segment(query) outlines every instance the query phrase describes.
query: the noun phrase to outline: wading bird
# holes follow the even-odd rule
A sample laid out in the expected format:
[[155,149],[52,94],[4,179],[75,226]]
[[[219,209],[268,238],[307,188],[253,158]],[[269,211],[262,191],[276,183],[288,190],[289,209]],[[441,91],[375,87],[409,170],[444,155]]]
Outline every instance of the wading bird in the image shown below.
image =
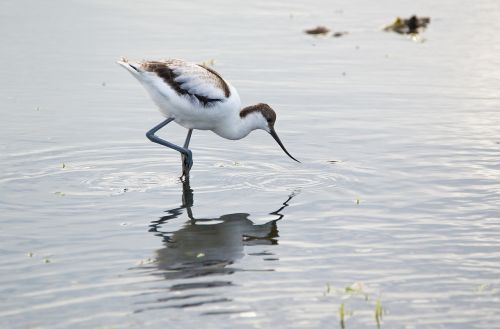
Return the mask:
[[[211,68],[198,64],[176,59],[171,59],[159,61],[145,61],[138,63],[134,63],[122,58],[118,63],[126,69],[143,85],[166,119],[162,122],[148,131],[146,135],[151,141],[181,152],[183,169],[183,176],[187,176],[193,164],[192,153],[188,148],[193,129],[210,130],[224,138],[232,140],[242,139],[255,129],[261,129],[267,131],[276,141],[289,157],[298,162],[285,148],[274,129],[276,114],[269,105],[261,103],[241,108],[241,102],[236,89]],[[156,132],[173,121],[189,130],[183,147],[174,144],[162,139],[155,135]]]

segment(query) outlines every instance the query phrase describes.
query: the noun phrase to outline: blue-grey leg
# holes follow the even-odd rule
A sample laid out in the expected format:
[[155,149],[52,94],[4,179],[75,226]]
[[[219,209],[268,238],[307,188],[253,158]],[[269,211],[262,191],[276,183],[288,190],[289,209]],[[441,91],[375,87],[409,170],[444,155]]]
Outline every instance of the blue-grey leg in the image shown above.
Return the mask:
[[189,149],[188,148],[190,141],[193,129],[189,129],[186,138],[185,142],[183,146],[185,149]]
[[[151,141],[175,150],[181,153],[183,157],[190,160],[190,162],[183,161],[183,174],[188,173],[191,168],[192,164],[192,153],[189,149],[185,148],[179,146],[164,140],[155,135],[155,133],[166,125],[174,120],[174,118],[168,118],[150,130],[146,134],[147,138]],[[190,138],[190,134],[189,135]]]
[[187,152],[187,155],[183,154],[182,153],[183,169],[183,176],[188,177],[189,172],[193,164],[192,153],[190,149],[188,148],[192,133],[193,129],[189,129],[183,147]]

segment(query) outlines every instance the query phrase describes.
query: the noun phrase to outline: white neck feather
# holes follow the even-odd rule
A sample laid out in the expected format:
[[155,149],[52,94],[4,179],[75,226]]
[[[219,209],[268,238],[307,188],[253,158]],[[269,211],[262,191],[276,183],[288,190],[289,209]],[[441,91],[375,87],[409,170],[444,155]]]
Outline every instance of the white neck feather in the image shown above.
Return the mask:
[[236,115],[229,118],[216,130],[214,130],[215,133],[224,138],[232,140],[236,140],[241,139],[245,137],[252,131],[256,129],[262,129],[266,130],[267,126],[267,122],[260,112],[255,112],[249,114],[242,118],[240,117],[239,113]]

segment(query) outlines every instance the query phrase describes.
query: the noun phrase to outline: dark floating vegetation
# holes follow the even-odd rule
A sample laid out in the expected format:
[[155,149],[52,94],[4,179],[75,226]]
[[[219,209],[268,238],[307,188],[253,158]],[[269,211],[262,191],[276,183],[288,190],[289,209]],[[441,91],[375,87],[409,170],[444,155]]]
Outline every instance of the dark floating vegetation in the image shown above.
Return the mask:
[[[383,27],[383,31],[390,32],[394,32],[399,34],[408,35],[416,41],[423,41],[425,40],[418,37],[420,33],[424,31],[430,23],[430,17],[419,17],[416,15],[406,18],[396,17],[393,22]],[[323,25],[318,25],[316,27],[304,30],[304,33],[311,35],[318,36],[325,36],[331,33],[332,38],[337,38],[345,36],[350,33],[347,31],[340,31],[334,32],[329,28]]]
[[332,37],[336,37],[336,38],[344,36],[350,33],[346,31],[339,31],[341,32],[336,32],[332,34]]
[[430,22],[430,17],[418,17],[414,15],[407,19],[404,19],[400,17],[396,17],[394,21],[390,24],[384,27],[383,30],[389,32],[394,32],[400,34],[417,34],[423,31],[427,26]]
[[334,32],[329,28],[325,26],[320,25],[314,28],[304,30],[304,33],[311,35],[318,36],[323,35],[321,36],[325,36],[331,33],[332,32],[331,36],[335,38],[341,37],[346,35],[350,33],[346,31],[340,31]]
[[317,26],[317,27],[305,30],[303,31],[307,34],[314,35],[324,35],[328,34],[331,30],[328,27],[324,26]]

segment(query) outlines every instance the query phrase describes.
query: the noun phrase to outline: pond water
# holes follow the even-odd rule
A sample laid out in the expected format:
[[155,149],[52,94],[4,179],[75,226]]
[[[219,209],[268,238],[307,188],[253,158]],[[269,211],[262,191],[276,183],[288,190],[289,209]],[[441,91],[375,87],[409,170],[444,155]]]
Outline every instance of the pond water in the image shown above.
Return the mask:
[[[457,4],[453,1],[314,1],[154,1],[140,5],[133,1],[6,1],[0,3],[1,50],[0,83],[0,328],[378,328],[497,328],[500,321],[500,67],[499,2],[491,0]],[[200,62],[214,59],[214,68],[235,85],[245,105],[266,101],[277,111],[276,129],[287,149],[303,163],[294,163],[265,132],[258,131],[239,141],[227,141],[207,131],[195,131],[191,143],[195,161],[189,185],[180,183],[180,155],[145,139],[145,132],[163,119],[139,84],[113,61],[122,56],[136,59],[174,57]],[[380,31],[397,16],[415,14],[432,17],[429,28],[415,41],[404,36]],[[349,33],[339,38],[308,36],[302,30],[320,25]],[[165,138],[181,144],[187,131],[173,124],[160,134]]]

